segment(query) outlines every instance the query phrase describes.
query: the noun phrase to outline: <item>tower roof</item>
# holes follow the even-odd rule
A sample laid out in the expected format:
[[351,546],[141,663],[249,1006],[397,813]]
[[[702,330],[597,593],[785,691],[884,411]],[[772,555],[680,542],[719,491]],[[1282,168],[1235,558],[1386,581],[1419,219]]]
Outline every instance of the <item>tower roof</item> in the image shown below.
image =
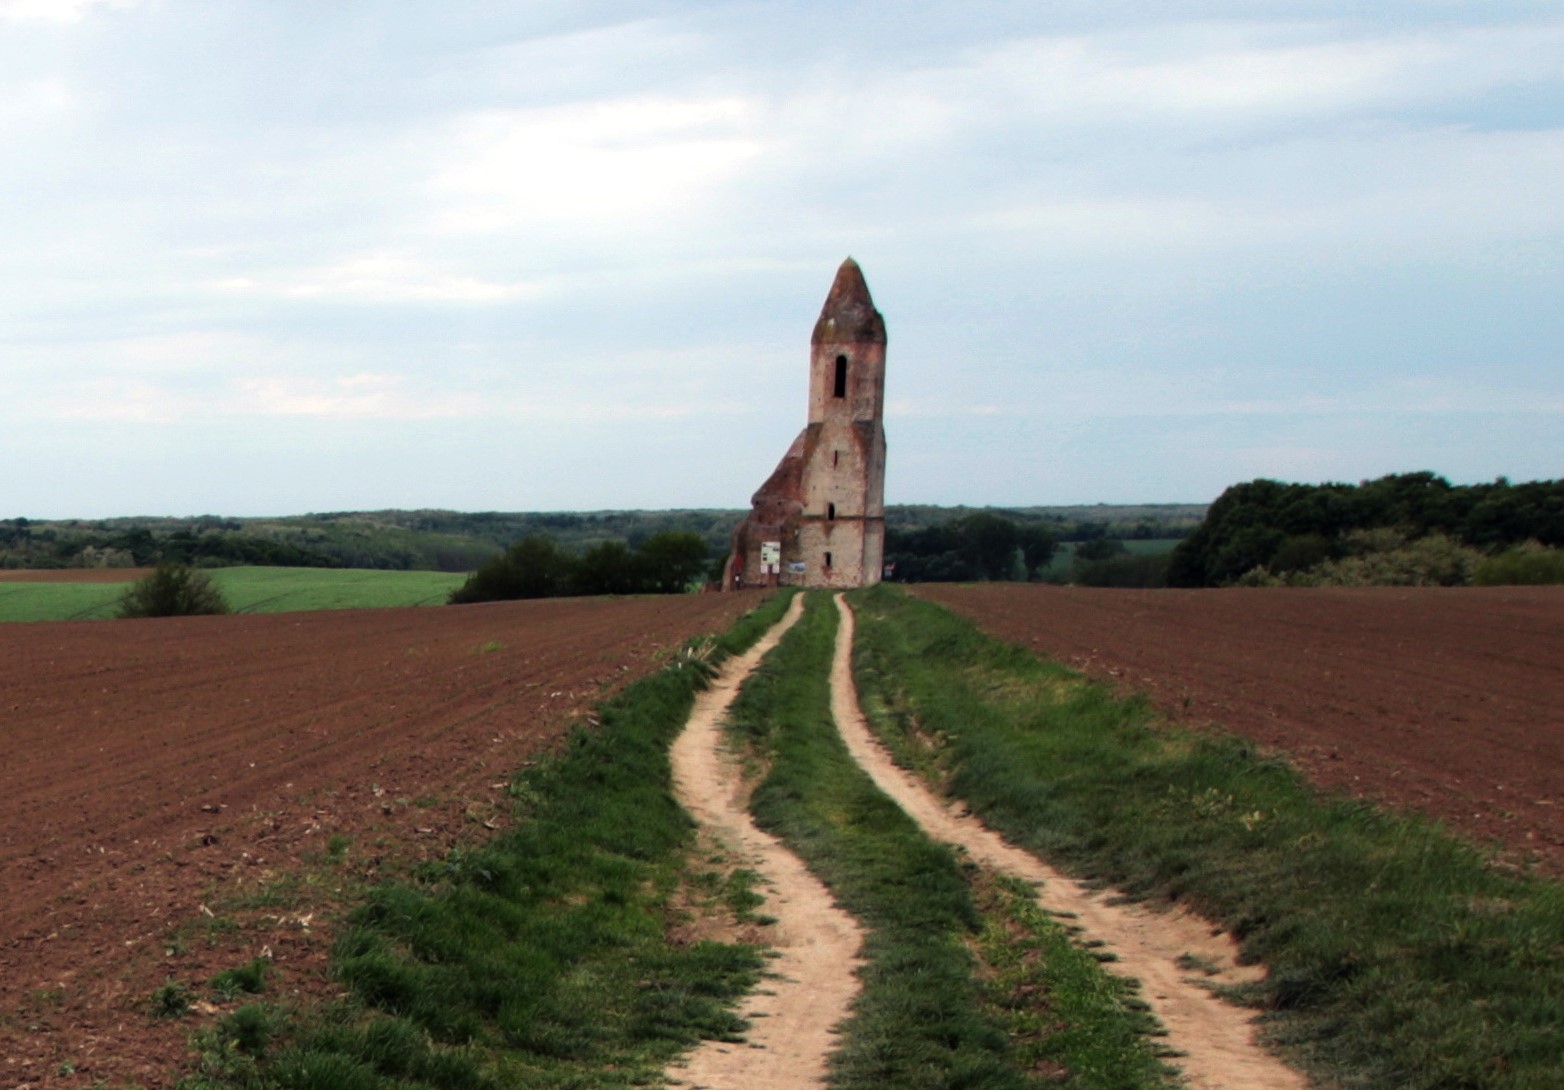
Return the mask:
[[883,317],[875,308],[861,270],[856,261],[849,256],[839,268],[814,330],[812,340],[814,344],[887,343]]

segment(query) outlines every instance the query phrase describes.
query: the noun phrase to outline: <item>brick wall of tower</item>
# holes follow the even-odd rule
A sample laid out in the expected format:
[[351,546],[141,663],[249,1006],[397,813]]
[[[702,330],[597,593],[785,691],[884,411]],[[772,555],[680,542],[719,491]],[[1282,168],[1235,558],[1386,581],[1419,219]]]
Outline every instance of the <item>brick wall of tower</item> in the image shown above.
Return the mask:
[[[724,587],[782,584],[841,589],[879,583],[883,567],[885,438],[882,423],[886,339],[883,320],[873,303],[858,267],[849,257],[839,269],[811,339],[808,424],[766,484],[753,496],[751,515],[736,528]],[[760,571],[760,548],[768,541],[782,544],[782,571],[775,575]]]

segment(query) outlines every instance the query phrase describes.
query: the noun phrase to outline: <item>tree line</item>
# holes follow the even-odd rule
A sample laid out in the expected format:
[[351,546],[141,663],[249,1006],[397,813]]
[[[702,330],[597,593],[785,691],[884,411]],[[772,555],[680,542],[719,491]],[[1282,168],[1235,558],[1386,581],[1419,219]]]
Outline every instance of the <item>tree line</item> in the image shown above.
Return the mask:
[[884,551],[885,563],[890,579],[908,582],[991,581],[1035,580],[1048,567],[1058,549],[1058,538],[1046,527],[1037,523],[1022,524],[989,512],[978,512],[947,522],[911,530],[887,528]]
[[582,552],[571,552],[547,535],[532,534],[511,545],[504,553],[479,567],[450,597],[452,605],[497,600],[593,595],[681,593],[706,581],[709,551],[705,540],[697,533],[671,531],[652,535],[633,547],[622,541],[604,541]]
[[160,533],[144,526],[110,529],[72,524],[38,524],[22,518],[0,521],[0,566],[49,569],[75,567],[150,567],[161,564],[212,567],[246,565],[297,567],[344,567],[338,558],[306,546],[227,528],[185,528]]
[[1429,471],[1388,476],[1360,483],[1290,484],[1263,478],[1231,486],[1213,503],[1203,524],[1174,549],[1169,570],[1169,585],[1187,587],[1223,586],[1245,579],[1283,578],[1345,564],[1375,553],[1418,552],[1447,566],[1451,572],[1433,582],[1466,582],[1474,559],[1497,556],[1518,547],[1548,550],[1564,545],[1564,480],[1512,483],[1503,478],[1482,485],[1458,486]]

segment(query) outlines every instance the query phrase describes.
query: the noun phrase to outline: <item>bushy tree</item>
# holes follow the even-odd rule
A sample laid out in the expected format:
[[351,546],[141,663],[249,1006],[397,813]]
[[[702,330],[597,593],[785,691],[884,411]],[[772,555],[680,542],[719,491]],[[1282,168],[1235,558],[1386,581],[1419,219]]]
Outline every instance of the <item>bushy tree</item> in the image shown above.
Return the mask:
[[1045,527],[1034,524],[1020,525],[1002,516],[984,511],[967,515],[947,523],[910,530],[890,529],[886,535],[885,560],[895,566],[895,578],[907,582],[937,582],[1036,578],[1051,561],[1058,547],[1056,537]]
[[698,533],[669,531],[652,535],[638,546],[636,553],[645,583],[642,589],[650,593],[681,593],[703,579],[709,550],[704,539]]
[[1077,561],[1106,561],[1123,555],[1127,552],[1127,548],[1122,541],[1105,537],[1079,543],[1074,552],[1074,556]]
[[[1357,484],[1289,484],[1261,479],[1232,486],[1212,505],[1203,524],[1175,549],[1168,580],[1174,586],[1215,586],[1231,583],[1260,568],[1266,577],[1313,571],[1337,562],[1347,565],[1341,571],[1381,570],[1379,563],[1363,564],[1351,545],[1352,535],[1382,529],[1396,532],[1405,543],[1437,539],[1421,551],[1419,563],[1442,555],[1439,540],[1492,553],[1533,539],[1545,546],[1564,546],[1564,481],[1539,481],[1513,485],[1503,477],[1489,484],[1457,486],[1427,471],[1382,477]],[[1452,577],[1442,568],[1438,581]],[[1398,569],[1395,578],[1413,578]]]
[[1051,563],[1058,550],[1059,546],[1056,536],[1045,527],[1035,524],[1019,526],[1017,535],[1028,580],[1035,580]]
[[128,588],[118,604],[118,615],[123,618],[136,618],[226,614],[231,611],[220,590],[205,573],[183,564],[160,564],[154,571]]
[[634,593],[642,580],[635,557],[622,541],[608,541],[594,546],[574,562],[571,578],[571,589],[577,595],[609,595]]
[[1132,588],[1156,588],[1165,586],[1170,554],[1136,554],[1123,552],[1104,559],[1077,561],[1072,572],[1071,581],[1082,586]]
[[1564,549],[1546,547],[1535,541],[1531,541],[1493,557],[1485,558],[1473,572],[1472,581],[1476,586],[1564,584]]
[[579,556],[572,556],[547,537],[531,535],[514,544],[501,556],[480,567],[449,599],[453,604],[495,600],[541,598],[558,596],[651,593],[680,593],[703,581],[709,548],[699,533],[663,532],[649,536],[633,549],[617,539],[598,543]]
[[543,598],[562,595],[570,588],[572,561],[551,538],[541,535],[530,535],[515,543],[500,556],[478,568],[450,597],[450,603],[457,604],[496,600]]

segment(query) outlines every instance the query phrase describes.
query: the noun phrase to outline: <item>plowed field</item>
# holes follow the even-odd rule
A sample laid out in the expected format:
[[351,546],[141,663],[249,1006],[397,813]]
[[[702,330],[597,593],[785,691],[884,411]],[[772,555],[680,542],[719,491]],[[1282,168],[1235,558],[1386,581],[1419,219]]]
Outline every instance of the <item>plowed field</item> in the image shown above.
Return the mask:
[[1230,730],[1290,756],[1316,783],[1433,816],[1482,843],[1499,843],[1516,860],[1535,858],[1545,870],[1564,876],[1564,588],[1117,590],[991,584],[979,586],[922,586],[916,592],[965,614],[994,635],[1029,646],[1090,676],[1146,693],[1171,717]]
[[[744,594],[621,600],[563,600],[438,608],[0,626],[0,1032],[0,1086],[87,1086],[98,1080],[166,1086],[199,1020],[151,1020],[145,1000],[168,978],[199,985],[216,971],[262,955],[274,958],[280,995],[320,989],[326,937],[299,882],[372,880],[392,858],[436,857],[506,821],[505,782],[514,770],[561,738],[574,718],[627,680],[651,672],[668,650],[697,633],[720,631],[758,599]],[[227,908],[250,895],[249,909]]]

